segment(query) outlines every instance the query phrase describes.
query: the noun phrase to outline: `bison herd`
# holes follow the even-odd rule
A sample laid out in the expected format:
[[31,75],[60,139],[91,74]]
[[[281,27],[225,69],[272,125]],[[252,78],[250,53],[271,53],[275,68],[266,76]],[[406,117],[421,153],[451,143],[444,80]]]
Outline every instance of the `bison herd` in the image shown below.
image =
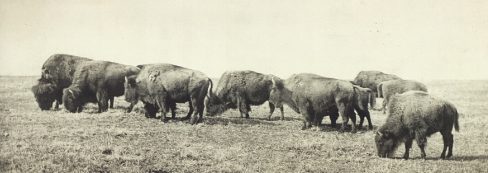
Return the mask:
[[[40,110],[50,110],[53,106],[57,110],[62,103],[68,112],[81,112],[86,103],[98,103],[98,112],[104,112],[113,107],[114,97],[125,95],[125,100],[131,104],[126,111],[130,112],[139,101],[143,103],[146,117],[154,119],[159,112],[161,116],[161,120],[165,120],[167,112],[171,110],[172,118],[175,118],[176,103],[188,103],[189,111],[185,118],[192,124],[203,122],[204,109],[206,116],[219,115],[229,109],[237,109],[242,117],[249,118],[252,105],[261,105],[267,101],[270,108],[268,119],[270,119],[275,109],[279,107],[282,121],[284,117],[283,106],[285,104],[294,111],[302,115],[303,119],[302,129],[319,126],[325,116],[329,116],[332,125],[335,126],[337,118],[341,117],[342,121],[340,132],[344,131],[351,120],[351,133],[362,127],[365,117],[368,122],[368,128],[373,129],[369,109],[375,109],[376,97],[384,98],[380,110],[388,114],[386,121],[376,132],[375,141],[379,157],[390,157],[402,142],[405,146],[404,159],[409,159],[409,150],[414,139],[420,148],[422,159],[426,156],[424,149],[428,136],[437,132],[442,133],[444,146],[441,158],[449,158],[452,154],[453,141],[452,128],[459,129],[457,109],[451,103],[430,95],[425,85],[416,81],[402,79],[398,76],[377,71],[361,71],[353,81],[325,77],[309,73],[294,74],[285,80],[270,74],[263,74],[252,71],[226,71],[220,78],[218,84],[214,86],[213,81],[202,72],[171,64],[146,64],[134,66],[62,54],[55,54],[48,58],[42,67],[41,79],[31,88]],[[356,127],[356,114],[359,115],[360,121]]]

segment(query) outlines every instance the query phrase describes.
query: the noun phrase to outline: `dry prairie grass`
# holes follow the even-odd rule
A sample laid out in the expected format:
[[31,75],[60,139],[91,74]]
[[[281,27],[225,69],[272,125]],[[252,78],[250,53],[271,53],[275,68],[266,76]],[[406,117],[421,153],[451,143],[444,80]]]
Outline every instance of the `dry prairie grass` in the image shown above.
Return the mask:
[[[69,113],[63,110],[53,111],[39,111],[30,90],[35,81],[35,77],[0,77],[0,172],[486,172],[488,168],[488,134],[485,130],[488,123],[488,81],[438,81],[426,82],[430,92],[454,103],[461,114],[460,119],[461,131],[454,133],[454,157],[448,160],[438,160],[443,146],[440,134],[431,136],[428,143],[426,160],[419,159],[419,149],[414,145],[411,154],[412,160],[390,159],[381,159],[376,156],[373,131],[363,130],[356,134],[346,133],[338,133],[336,129],[325,125],[322,129],[300,130],[301,123],[299,115],[286,108],[285,121],[280,121],[277,111],[273,121],[267,121],[268,105],[254,107],[250,119],[240,119],[237,111],[229,111],[219,117],[205,117],[204,123],[192,126],[186,122],[176,120],[163,123],[157,119],[147,119],[140,113],[142,109],[140,104],[133,113],[124,113],[124,108],[129,105],[120,98],[115,101],[116,108],[105,113],[97,114],[93,104],[82,113],[77,114]],[[375,128],[383,123],[387,116],[377,111],[372,111],[372,117]],[[177,116],[182,117],[187,113],[187,104],[180,104]],[[395,156],[400,157],[403,152],[402,145]],[[326,117],[325,124],[331,123]]]

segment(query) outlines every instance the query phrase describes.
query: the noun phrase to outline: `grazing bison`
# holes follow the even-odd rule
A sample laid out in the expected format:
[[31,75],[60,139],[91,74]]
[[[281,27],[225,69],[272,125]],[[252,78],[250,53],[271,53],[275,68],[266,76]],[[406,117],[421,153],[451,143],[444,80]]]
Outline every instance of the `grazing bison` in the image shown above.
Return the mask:
[[380,83],[377,88],[378,88],[378,94],[382,95],[384,99],[382,105],[383,113],[386,113],[386,109],[385,109],[392,95],[396,94],[400,94],[405,92],[414,90],[428,92],[427,87],[423,84],[419,82],[411,80],[391,80],[389,81],[385,81]]
[[131,103],[131,105],[128,110],[129,113],[134,105],[140,100],[143,102],[147,117],[154,117],[159,110],[162,114],[161,120],[165,120],[166,113],[168,109],[172,109],[172,117],[175,118],[175,113],[176,103],[182,103],[189,102],[190,106],[190,110],[185,119],[191,119],[189,123],[194,124],[203,120],[204,100],[207,94],[208,90],[212,88],[212,81],[204,74],[198,71],[170,64],[150,64],[137,66],[142,69],[139,74],[127,77],[125,85],[126,89],[125,95],[127,101]]
[[344,131],[350,118],[352,121],[352,133],[356,132],[356,119],[354,111],[354,103],[358,95],[359,89],[349,82],[347,81],[330,78],[326,78],[318,75],[306,73],[293,75],[283,82],[274,81],[273,88],[270,95],[271,101],[277,105],[286,104],[296,112],[302,114],[304,119],[302,129],[305,129],[311,127],[313,121],[317,126],[320,119],[325,115],[329,115],[335,111],[331,111],[336,109],[343,120],[341,131]]
[[[221,77],[214,93],[209,95],[209,97],[206,101],[206,109],[209,116],[219,115],[229,109],[234,109],[238,108],[242,117],[249,118],[249,113],[251,110],[250,105],[262,105],[264,102],[269,101],[270,93],[273,85],[272,80],[281,81],[281,79],[272,75],[267,75],[248,70],[246,71],[226,71]],[[280,108],[281,112],[281,120],[284,119],[283,107],[280,105],[276,105],[271,102],[269,102],[270,112],[268,118],[270,120],[276,106]]]
[[[372,91],[368,88],[363,88],[356,85],[354,85],[356,93],[355,98],[353,101],[354,110],[355,110],[360,118],[360,122],[358,126],[359,129],[361,129],[363,125],[364,121],[364,118],[366,118],[368,122],[368,127],[370,130],[373,129],[373,125],[371,121],[369,109],[368,111],[368,105],[371,98],[372,97],[374,97]],[[329,114],[329,117],[331,121],[332,126],[336,126],[336,121],[339,115],[339,113],[337,107],[332,107]],[[322,117],[319,117],[318,121],[319,125],[320,125],[323,119],[323,115]]]
[[[385,123],[377,132],[375,138],[376,145],[379,157],[392,157],[397,147],[403,142],[405,142],[405,150],[404,159],[409,159],[409,151],[412,145],[413,140],[415,139],[421,151],[421,157],[425,158],[426,156],[424,148],[427,142],[427,137],[437,132],[441,133],[443,137],[444,147],[440,157],[444,159],[452,156],[453,140],[452,132],[453,125],[456,131],[459,131],[458,113],[454,105],[448,102],[431,96],[424,92],[418,91],[410,91],[405,93],[393,96],[389,104],[390,107],[388,117]],[[449,148],[447,156],[445,154]]]
[[[378,84],[384,81],[401,79],[401,78],[397,76],[392,74],[388,74],[378,71],[362,71],[358,73],[358,74],[355,78],[353,82],[353,83],[362,87],[371,89],[374,93],[375,93],[376,97],[381,97],[378,92],[376,94]],[[374,108],[376,102],[377,101],[373,98],[370,102],[371,107]]]
[[63,101],[66,109],[71,112],[81,112],[85,103],[94,102],[98,103],[98,112],[103,112],[107,111],[109,98],[111,100],[116,96],[120,96],[124,94],[124,82],[125,76],[133,75],[138,73],[139,69],[136,67],[105,61],[86,61],[77,68],[71,85],[63,90]]
[[55,102],[55,109],[59,109],[59,104],[62,104],[63,89],[71,85],[76,67],[77,67],[82,63],[87,61],[91,61],[91,59],[69,55],[63,54],[56,54],[49,57],[45,62],[42,67],[41,79],[38,79],[38,83],[31,88],[32,93],[33,92],[39,107],[43,110],[48,110],[52,108],[53,102]]

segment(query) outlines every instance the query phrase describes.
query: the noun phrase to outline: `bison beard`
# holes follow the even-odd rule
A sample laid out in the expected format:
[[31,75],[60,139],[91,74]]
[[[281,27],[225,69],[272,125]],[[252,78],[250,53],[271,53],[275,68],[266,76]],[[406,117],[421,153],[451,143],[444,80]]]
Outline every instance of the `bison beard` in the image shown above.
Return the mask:
[[[38,84],[34,85],[31,89],[31,90],[34,94],[36,101],[41,109],[42,110],[47,110],[51,109],[53,103],[56,99],[57,93],[56,95],[56,90],[57,86],[55,84],[51,83],[45,79],[41,78],[42,79],[38,79]],[[59,109],[59,103],[56,103],[55,109]]]

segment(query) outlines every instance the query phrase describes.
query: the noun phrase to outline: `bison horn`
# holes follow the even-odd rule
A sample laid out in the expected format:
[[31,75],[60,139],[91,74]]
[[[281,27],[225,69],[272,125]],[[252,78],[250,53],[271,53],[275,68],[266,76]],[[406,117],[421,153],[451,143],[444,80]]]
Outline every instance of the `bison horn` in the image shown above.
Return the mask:
[[380,136],[383,136],[383,133],[379,132],[381,131],[376,131],[376,134]]
[[68,89],[68,91],[73,97],[74,95],[74,94],[72,90],[70,89]]

